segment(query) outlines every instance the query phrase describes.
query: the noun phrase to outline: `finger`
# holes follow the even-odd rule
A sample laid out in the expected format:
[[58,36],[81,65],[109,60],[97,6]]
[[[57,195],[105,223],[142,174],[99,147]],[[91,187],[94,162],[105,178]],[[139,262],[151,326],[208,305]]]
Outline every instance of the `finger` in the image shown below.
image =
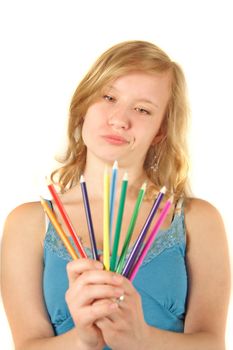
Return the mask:
[[122,284],[124,288],[126,294],[130,295],[131,294],[135,293],[136,290],[131,281],[127,278],[123,276],[121,276],[122,278]]
[[[124,294],[124,290],[121,286],[117,285],[111,284],[106,283],[106,278],[103,279],[104,284],[84,283],[85,282],[80,283],[80,279],[82,278],[84,279],[83,275],[78,278],[66,292],[65,297],[67,304],[71,307],[72,304],[72,310],[75,310],[75,308],[79,308],[91,304],[94,300],[103,299],[112,299],[116,301]],[[101,278],[98,280],[102,280]],[[111,282],[111,277],[110,280]]]
[[88,306],[85,307],[80,310],[77,318],[74,316],[76,322],[85,327],[89,326],[95,323],[98,319],[102,319],[107,317],[117,311],[118,307],[118,306],[114,301],[113,303],[110,299],[108,300],[102,300],[98,302],[93,303],[92,305]]
[[81,259],[80,257],[80,259],[73,261],[69,262],[66,267],[68,276],[69,284],[72,284],[77,278],[79,276],[86,271],[91,270],[101,270],[103,269],[103,265],[98,261],[97,261],[90,259]]
[[[111,300],[111,302],[115,304],[115,312],[113,312],[108,315],[104,318],[100,319],[97,320],[101,322],[107,320],[108,322],[108,324],[116,322],[120,320],[120,322],[122,322],[124,318],[124,312],[121,308],[119,301],[119,298],[116,298]],[[105,300],[98,300],[94,302],[93,305],[102,304],[100,303],[105,302]],[[105,325],[107,324],[106,322]]]
[[124,293],[124,289],[114,286],[113,286],[106,284],[101,284],[103,285],[98,285],[98,289],[96,285],[86,285],[81,288],[78,288],[76,293],[73,294],[77,301],[77,305],[80,306],[87,305],[93,303],[93,301],[103,299],[110,299],[114,300],[115,303],[117,303],[117,299]]
[[114,327],[113,323],[114,321],[112,319],[115,314],[116,313],[112,313],[105,317],[100,318],[95,321],[95,325],[102,331],[105,332],[106,329],[108,329],[108,331]]
[[79,274],[78,282],[76,282],[80,285],[97,284],[107,284],[115,286],[121,286],[124,280],[124,278],[120,275],[110,271],[102,270],[87,270],[80,275]]

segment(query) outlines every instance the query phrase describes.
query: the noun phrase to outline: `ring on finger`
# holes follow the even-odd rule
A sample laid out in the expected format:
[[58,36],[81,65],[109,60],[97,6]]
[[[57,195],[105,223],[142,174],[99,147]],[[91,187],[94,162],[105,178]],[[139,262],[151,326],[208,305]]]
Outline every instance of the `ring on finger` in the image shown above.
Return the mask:
[[118,298],[117,297],[116,302],[119,304],[123,302],[125,298],[124,294],[123,294]]

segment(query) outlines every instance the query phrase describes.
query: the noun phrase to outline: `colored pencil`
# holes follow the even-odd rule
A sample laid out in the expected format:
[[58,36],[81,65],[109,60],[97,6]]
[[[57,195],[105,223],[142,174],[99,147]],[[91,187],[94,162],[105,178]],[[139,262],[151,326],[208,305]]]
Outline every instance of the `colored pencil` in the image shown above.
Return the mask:
[[108,170],[109,169],[105,168],[104,175],[104,195],[103,202],[104,200],[103,211],[103,263],[106,270],[109,270],[110,266],[110,249],[109,230],[109,180],[110,182]]
[[130,276],[129,278],[132,282],[135,277],[142,263],[152,244],[153,243],[156,236],[169,211],[170,207],[172,203],[172,198],[171,198],[169,199],[168,199],[163,208],[158,219],[155,224],[145,245],[143,248],[137,261],[133,267],[132,271],[130,272]]
[[140,233],[129,255],[122,271],[122,275],[126,276],[124,277],[129,277],[129,274],[137,258],[140,251],[148,230],[155,215],[158,209],[166,190],[164,186],[160,191],[156,199],[155,200],[150,212]]
[[41,203],[47,215],[53,226],[66,248],[69,253],[73,259],[73,260],[77,260],[78,258],[78,256],[72,245],[69,240],[62,228],[58,222],[54,213],[46,201],[42,197],[41,199]]
[[110,245],[111,243],[112,231],[114,212],[115,197],[116,191],[116,187],[118,171],[118,163],[116,160],[113,165],[112,172],[110,190],[110,224],[109,222],[110,227],[109,232],[110,230]]
[[96,244],[95,236],[94,231],[91,213],[88,196],[86,183],[83,174],[80,179],[80,183],[82,192],[83,200],[85,211],[87,223],[89,234],[91,244],[92,252],[92,256],[94,260],[99,260],[98,255]]
[[122,222],[124,211],[125,202],[127,189],[128,183],[128,175],[129,174],[125,173],[123,178],[120,197],[119,204],[117,219],[115,232],[114,239],[112,254],[110,264],[110,269],[111,271],[115,271],[117,259],[117,255],[119,243],[120,235],[122,224]]
[[136,203],[134,209],[129,226],[127,231],[125,241],[122,250],[117,267],[116,272],[120,274],[122,271],[124,264],[125,259],[127,254],[127,252],[129,245],[133,232],[141,205],[143,200],[146,189],[146,183],[144,183],[141,187],[138,195]]
[[75,231],[70,220],[58,195],[52,183],[48,183],[48,188],[54,200],[63,219],[73,239],[76,246],[81,257],[86,258],[87,258],[87,255],[82,245],[80,240]]

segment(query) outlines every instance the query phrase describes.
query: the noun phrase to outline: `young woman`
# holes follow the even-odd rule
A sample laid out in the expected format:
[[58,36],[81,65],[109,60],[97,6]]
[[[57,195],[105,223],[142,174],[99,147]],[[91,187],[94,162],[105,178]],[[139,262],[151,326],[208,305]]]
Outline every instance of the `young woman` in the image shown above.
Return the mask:
[[[124,349],[189,350],[223,350],[229,291],[229,268],[227,244],[222,220],[217,210],[208,202],[191,197],[188,188],[188,168],[186,140],[186,132],[189,112],[186,95],[185,80],[181,68],[160,49],[151,43],[140,41],[131,41],[118,44],[106,51],[96,62],[78,86],[71,103],[68,131],[68,146],[63,166],[52,174],[52,180],[60,186],[60,198],[84,247],[89,258],[72,261],[52,226],[46,219],[40,202],[23,204],[12,211],[6,221],[2,247],[2,295],[17,350],[79,350]],[[162,186],[167,188],[165,199],[174,194],[173,206],[133,282],[117,273],[105,270],[101,261],[92,260],[88,231],[79,180],[83,173],[87,184],[97,245],[101,257],[103,244],[103,175],[106,164],[111,167],[116,159],[119,166],[119,180],[127,171],[129,181],[119,247],[121,252],[139,189],[143,183],[147,182],[147,191],[136,224],[131,242],[132,247]],[[69,236],[55,203],[51,202],[51,206]],[[116,194],[116,208],[119,202],[120,189]]]

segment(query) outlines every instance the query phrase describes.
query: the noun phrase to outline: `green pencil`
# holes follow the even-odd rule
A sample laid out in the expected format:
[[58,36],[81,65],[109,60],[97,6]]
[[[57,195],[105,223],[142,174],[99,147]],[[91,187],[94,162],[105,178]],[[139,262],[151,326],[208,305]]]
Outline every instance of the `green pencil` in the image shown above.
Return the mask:
[[143,184],[139,192],[137,200],[135,206],[130,223],[128,229],[126,236],[126,237],[122,250],[117,267],[116,271],[117,273],[121,273],[124,266],[125,259],[129,245],[132,235],[136,222],[141,204],[146,190],[146,183],[143,183]]
[[124,210],[125,201],[127,188],[128,184],[128,176],[126,172],[125,174],[122,181],[121,193],[120,198],[118,212],[116,225],[114,239],[112,254],[110,262],[110,269],[111,271],[115,271],[116,265],[117,255],[119,243],[122,221]]

